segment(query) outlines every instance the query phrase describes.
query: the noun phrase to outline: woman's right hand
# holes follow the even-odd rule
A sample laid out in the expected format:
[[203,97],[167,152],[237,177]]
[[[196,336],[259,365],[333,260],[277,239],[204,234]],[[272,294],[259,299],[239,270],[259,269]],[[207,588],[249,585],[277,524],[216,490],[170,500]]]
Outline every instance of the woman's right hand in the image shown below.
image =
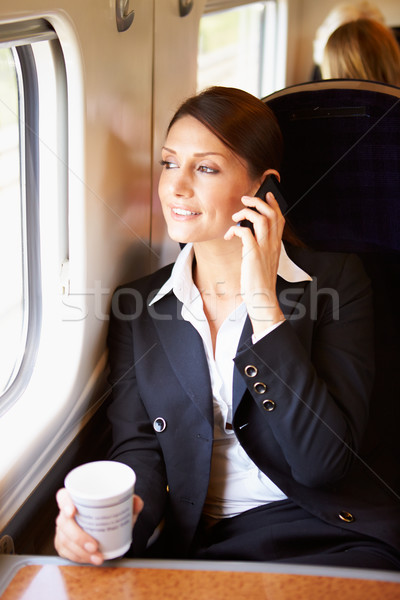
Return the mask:
[[[56,521],[56,530],[54,542],[55,548],[60,556],[69,560],[80,563],[90,563],[94,565],[101,565],[105,559],[100,551],[98,542],[78,525],[75,519],[76,509],[67,490],[64,488],[58,491],[56,497],[57,503],[60,511]],[[139,496],[134,495],[133,500],[133,526],[137,518],[143,507],[143,502]]]

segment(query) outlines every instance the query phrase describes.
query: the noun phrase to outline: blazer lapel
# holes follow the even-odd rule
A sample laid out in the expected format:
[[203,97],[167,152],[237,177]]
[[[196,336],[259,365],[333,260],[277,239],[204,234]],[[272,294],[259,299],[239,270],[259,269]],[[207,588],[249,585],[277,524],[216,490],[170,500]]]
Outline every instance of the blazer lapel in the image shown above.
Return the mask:
[[[247,389],[245,382],[239,371],[235,365],[233,376],[233,384],[232,407],[232,415],[234,415],[237,408],[243,396]],[[247,316],[241,335],[238,346],[238,349],[244,346],[244,345],[251,346],[252,344],[251,338],[253,331],[251,323],[250,318]]]
[[159,300],[154,306],[158,317],[153,320],[166,355],[178,380],[189,397],[208,421],[213,425],[213,406],[211,385],[208,366],[201,337],[192,325],[181,317],[182,303],[171,293]]
[[[211,425],[213,421],[213,409],[211,385],[207,361],[201,337],[191,324],[184,320],[181,316],[182,305],[171,292],[155,304],[157,316],[153,321],[167,357],[177,377],[188,396],[198,408]],[[290,320],[291,316],[295,310],[308,282],[289,283],[278,276],[277,285],[277,293],[279,302],[286,319]],[[233,415],[247,389],[244,379],[235,367],[233,379]],[[239,341],[238,348],[251,345],[252,327],[249,317],[247,317]]]
[[291,320],[296,315],[297,317],[304,312],[302,310],[298,311],[298,304],[303,295],[306,288],[310,283],[310,281],[303,281],[291,283],[278,276],[276,289],[279,303],[282,311],[287,320]]

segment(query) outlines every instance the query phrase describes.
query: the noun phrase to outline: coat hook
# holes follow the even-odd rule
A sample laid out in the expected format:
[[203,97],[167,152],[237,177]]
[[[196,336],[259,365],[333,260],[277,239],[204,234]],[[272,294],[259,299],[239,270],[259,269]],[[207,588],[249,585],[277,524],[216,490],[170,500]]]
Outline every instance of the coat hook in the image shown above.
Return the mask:
[[181,17],[188,15],[191,11],[193,7],[193,0],[179,0],[179,12]]
[[116,0],[116,18],[117,28],[119,32],[127,31],[131,25],[133,21],[135,15],[133,10],[129,12],[129,0]]

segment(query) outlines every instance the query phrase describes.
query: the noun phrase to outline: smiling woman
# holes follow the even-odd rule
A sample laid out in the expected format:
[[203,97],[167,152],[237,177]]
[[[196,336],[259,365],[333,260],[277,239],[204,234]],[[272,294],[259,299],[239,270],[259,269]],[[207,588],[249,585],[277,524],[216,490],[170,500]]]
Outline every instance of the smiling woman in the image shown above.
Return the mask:
[[[269,191],[264,201],[251,195],[271,170],[279,175],[280,133],[274,114],[261,100],[235,88],[213,87],[185,101],[171,121],[164,147],[159,192],[169,233],[177,240],[187,242],[174,264],[116,290],[109,331],[111,402],[108,413],[114,438],[109,458],[128,464],[137,474],[136,496],[132,555],[144,556],[274,561],[400,569],[400,539],[396,527],[384,529],[374,509],[379,502],[395,523],[399,516],[398,499],[386,497],[372,472],[360,470],[353,460],[354,452],[362,456],[370,390],[373,341],[370,286],[359,262],[353,256],[320,254],[282,242],[285,221],[275,197]],[[80,529],[74,519],[75,508],[64,489],[58,496],[60,511],[55,543],[59,553],[69,559],[100,564],[104,558],[95,539]],[[159,539],[148,547],[149,538],[162,520],[165,524]],[[236,226],[243,218],[251,221],[255,230]],[[333,295],[339,304],[332,311]]]
[[259,180],[254,181],[249,177],[246,165],[206,127],[196,119],[190,116],[185,116],[178,120],[170,130],[162,152],[164,165],[159,184],[159,194],[170,238],[180,242],[199,242],[212,239],[221,239],[232,223],[232,215],[241,208],[240,198],[245,195],[253,195],[259,186]]
[[[309,78],[312,65],[312,42],[317,28],[337,0],[129,0],[0,0],[0,554],[10,536],[17,554],[54,554],[55,496],[69,470],[86,461],[103,459],[115,436],[110,456],[138,468],[138,492],[146,504],[135,527],[132,553],[166,555],[163,549],[144,548],[163,516],[166,524],[159,541],[181,556],[200,556],[212,522],[223,522],[213,535],[272,505],[305,506],[319,537],[330,540],[329,531],[321,531],[319,518],[342,528],[398,548],[397,510],[354,470],[354,454],[365,457],[361,441],[366,419],[370,378],[368,283],[354,258],[314,254],[289,233],[288,220],[270,195],[260,199],[253,195],[268,172],[280,174],[288,202],[303,195],[298,176],[280,169],[281,139],[273,115],[258,98]],[[399,0],[379,0],[387,25],[399,25]],[[359,502],[359,494],[384,507],[388,525]],[[326,195],[307,218],[310,226],[326,213]],[[210,86],[234,86],[238,91],[218,91],[192,96]],[[298,552],[292,536],[275,544]],[[387,136],[381,150],[395,162]],[[394,347],[385,330],[377,330],[389,349]],[[250,219],[256,234],[236,225]],[[121,11],[131,26],[121,32]],[[301,157],[306,157],[304,136],[299,136]],[[166,132],[175,110],[187,98],[182,107]],[[111,359],[111,394],[106,380]],[[354,515],[354,522],[343,525],[347,513]],[[270,531],[280,530],[280,517]],[[340,224],[338,236],[347,234]]]

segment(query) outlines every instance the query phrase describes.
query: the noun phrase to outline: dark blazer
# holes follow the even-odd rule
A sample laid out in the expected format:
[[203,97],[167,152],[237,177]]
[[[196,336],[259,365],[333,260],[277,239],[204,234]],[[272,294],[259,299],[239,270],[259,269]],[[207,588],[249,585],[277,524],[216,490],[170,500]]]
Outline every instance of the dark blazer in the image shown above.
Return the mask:
[[[253,346],[251,322],[246,321],[236,354],[233,387],[233,424],[238,439],[252,460],[296,503],[323,521],[382,540],[400,550],[400,501],[392,488],[396,469],[380,453],[367,434],[368,408],[373,379],[373,335],[370,285],[358,258],[352,255],[321,253],[288,246],[286,251],[294,261],[313,277],[313,281],[291,284],[278,277],[277,293],[286,321]],[[137,473],[136,493],[144,499],[145,507],[135,527],[133,547],[137,555],[142,554],[149,537],[164,516],[167,521],[166,531],[172,530],[175,555],[186,556],[200,519],[209,481],[213,431],[213,409],[211,385],[202,341],[196,330],[181,317],[181,305],[172,292],[149,307],[149,301],[168,278],[171,270],[169,266],[138,281],[118,288],[113,297],[109,334],[110,378],[113,397],[108,412],[114,439],[109,457],[130,465]]]

